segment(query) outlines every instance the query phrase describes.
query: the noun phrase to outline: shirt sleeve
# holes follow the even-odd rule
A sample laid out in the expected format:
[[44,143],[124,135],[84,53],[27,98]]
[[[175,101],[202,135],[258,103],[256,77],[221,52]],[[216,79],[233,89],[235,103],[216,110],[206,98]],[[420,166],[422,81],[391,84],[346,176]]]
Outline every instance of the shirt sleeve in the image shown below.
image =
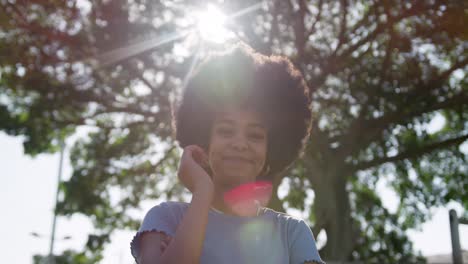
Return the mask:
[[177,227],[179,222],[177,218],[178,214],[174,212],[173,204],[165,202],[151,208],[146,214],[141,224],[139,229],[133,238],[130,244],[130,248],[132,256],[137,260],[140,250],[140,242],[142,234],[149,232],[161,232],[172,237],[175,235]]
[[291,231],[289,239],[290,259],[290,264],[305,264],[314,263],[325,264],[320,257],[317,249],[315,240],[313,234],[308,226],[303,219],[296,222]]

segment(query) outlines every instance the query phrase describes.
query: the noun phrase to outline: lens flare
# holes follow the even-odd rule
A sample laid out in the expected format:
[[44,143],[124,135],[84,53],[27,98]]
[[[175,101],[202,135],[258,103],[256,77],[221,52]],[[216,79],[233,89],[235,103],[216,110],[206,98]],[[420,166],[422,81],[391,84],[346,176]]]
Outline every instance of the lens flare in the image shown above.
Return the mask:
[[206,10],[197,14],[197,28],[200,35],[204,40],[210,41],[218,43],[222,43],[234,35],[224,27],[227,20],[227,17],[221,12],[213,6],[209,6]]
[[257,211],[259,207],[263,207],[267,205],[271,199],[272,191],[272,186],[271,182],[265,181],[256,181],[258,182],[249,183],[241,185],[229,191],[224,194],[224,198],[225,204],[229,206],[235,213],[241,216],[252,216],[257,215]]
[[[231,38],[235,38],[235,34],[231,31],[225,28],[225,24],[244,15],[255,11],[262,8],[265,3],[261,2],[243,9],[242,9],[235,13],[228,16],[225,15],[213,6],[210,6],[204,11],[196,13],[194,17],[195,21],[195,27],[170,33],[161,37],[158,33],[158,37],[151,38],[143,41],[108,51],[102,54],[97,55],[97,62],[99,63],[99,67],[105,67],[137,55],[141,53],[168,43],[182,39],[186,39],[187,36],[192,36],[197,34],[191,34],[197,32],[204,40],[213,42],[222,43]],[[96,61],[96,56],[85,58],[89,61]],[[192,16],[191,12],[188,16]]]

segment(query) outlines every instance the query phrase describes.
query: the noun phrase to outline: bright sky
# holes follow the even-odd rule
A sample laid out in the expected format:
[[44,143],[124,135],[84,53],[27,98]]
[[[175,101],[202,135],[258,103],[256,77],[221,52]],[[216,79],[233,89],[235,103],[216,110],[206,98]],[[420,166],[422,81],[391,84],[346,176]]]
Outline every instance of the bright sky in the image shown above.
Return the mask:
[[[32,263],[32,255],[37,254],[48,254],[52,222],[52,214],[56,188],[59,158],[59,154],[42,154],[33,159],[23,154],[22,140],[18,137],[12,137],[0,132],[0,164],[2,169],[0,189],[0,207],[3,211],[2,223],[0,228],[2,255],[3,263]],[[448,208],[455,208],[460,216],[462,209],[458,204],[453,203],[446,207],[434,210],[433,220],[423,225],[421,231],[413,231],[409,234],[417,250],[421,250],[424,255],[429,255],[451,252],[451,246],[448,216]],[[66,249],[81,249],[86,241],[87,235],[92,229],[91,223],[83,216],[78,215],[71,218],[59,217],[57,224],[55,253],[59,253]],[[134,263],[129,250],[129,243],[134,233],[126,230],[112,236],[112,242],[106,249],[104,263],[120,264]],[[392,207],[396,197],[383,186],[379,186],[380,191],[385,197],[386,205]],[[468,226],[460,225],[460,232],[461,243],[464,249],[468,248]],[[64,169],[64,179],[70,178],[71,168],[66,155]],[[33,237],[30,232],[36,232],[44,236],[41,238]],[[67,240],[60,239],[68,235],[73,238]],[[143,218],[144,212],[140,212]]]

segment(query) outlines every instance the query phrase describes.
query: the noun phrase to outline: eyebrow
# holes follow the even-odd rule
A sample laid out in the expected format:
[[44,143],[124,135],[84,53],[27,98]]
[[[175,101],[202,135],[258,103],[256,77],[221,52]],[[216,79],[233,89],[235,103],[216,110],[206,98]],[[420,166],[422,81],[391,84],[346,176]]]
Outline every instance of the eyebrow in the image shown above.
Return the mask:
[[[231,125],[233,125],[235,122],[233,120],[224,118],[216,121],[214,122],[216,123],[227,123]],[[248,126],[251,127],[258,127],[264,129],[265,129],[267,128],[263,125],[259,123],[249,123]]]

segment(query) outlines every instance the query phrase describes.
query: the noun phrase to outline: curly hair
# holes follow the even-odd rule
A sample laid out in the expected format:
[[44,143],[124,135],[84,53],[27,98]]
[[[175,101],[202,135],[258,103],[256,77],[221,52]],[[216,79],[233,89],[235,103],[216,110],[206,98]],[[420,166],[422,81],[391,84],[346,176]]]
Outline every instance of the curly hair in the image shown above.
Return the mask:
[[266,162],[270,169],[268,178],[285,170],[303,151],[310,132],[311,113],[310,104],[310,91],[301,74],[286,57],[278,56],[267,56],[257,53],[245,44],[240,43],[225,52],[212,54],[201,64],[188,81],[175,117],[175,123],[176,139],[182,147],[195,144],[207,149],[209,144],[211,127],[217,112],[227,105],[234,105],[258,112],[266,123],[268,136]]

